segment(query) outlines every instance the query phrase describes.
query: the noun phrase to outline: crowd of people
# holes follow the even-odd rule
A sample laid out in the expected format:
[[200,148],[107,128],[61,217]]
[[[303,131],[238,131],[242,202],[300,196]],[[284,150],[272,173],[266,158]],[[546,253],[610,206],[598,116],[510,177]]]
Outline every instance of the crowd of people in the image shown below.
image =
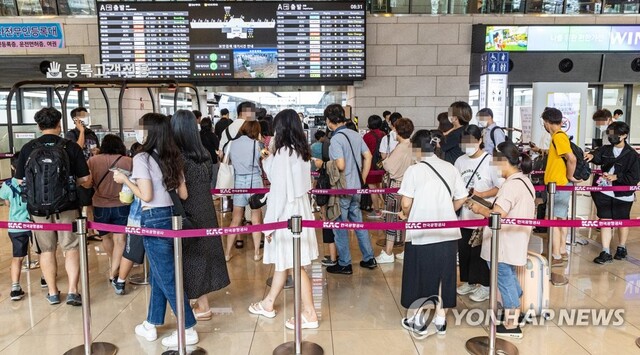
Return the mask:
[[[171,230],[173,215],[181,215],[191,228],[214,228],[220,226],[210,189],[215,186],[221,162],[233,167],[234,188],[271,188],[255,207],[256,194],[233,194],[230,226],[285,221],[297,214],[310,221],[318,210],[320,219],[345,222],[363,222],[363,209],[369,209],[368,219],[417,222],[480,219],[496,212],[505,218],[535,218],[537,194],[529,177],[533,161],[521,146],[515,145],[493,119],[491,109],[480,109],[474,119],[470,105],[459,100],[437,116],[438,128],[415,130],[415,123],[397,112],[369,116],[366,135],[358,132],[340,104],[331,104],[324,111],[326,131],[317,130],[311,146],[298,112],[286,108],[273,117],[250,101],[239,104],[235,121],[224,108],[217,124],[197,111],[179,110],[170,116],[149,112],[140,118],[136,128],[136,142],[128,150],[119,136],[108,134],[101,140],[87,127],[88,111],[81,107],[71,111],[76,126],[61,138],[61,113],[54,108],[44,108],[34,115],[42,136],[26,144],[12,159],[13,178],[1,185],[0,197],[10,204],[10,221],[70,223],[84,213],[91,213],[94,222]],[[437,334],[446,334],[446,310],[456,307],[456,295],[468,295],[472,301],[481,302],[489,299],[490,234],[488,229],[385,230],[386,244],[376,258],[368,230],[354,231],[361,255],[359,266],[370,270],[402,259],[402,306],[410,310],[422,299],[439,296],[434,322]],[[98,232],[110,261],[108,278],[117,296],[126,294],[126,280],[134,264],[143,264],[145,254],[150,266],[150,300],[146,319],[134,329],[136,334],[150,342],[158,339],[157,326],[164,324],[167,302],[175,314],[176,308],[173,240],[166,238]],[[183,239],[186,344],[197,344],[196,322],[213,318],[207,295],[230,285],[227,264],[245,242],[241,235],[228,235],[224,241],[219,236]],[[531,227],[511,225],[501,228],[498,258],[498,287],[506,320],[497,327],[498,336],[522,338],[520,315],[522,290],[515,268],[526,264]],[[629,125],[612,119],[610,112],[601,109],[593,116],[607,144],[584,155],[584,160],[602,166],[602,173],[595,175],[594,186],[637,185],[640,181],[640,160],[628,143]],[[61,303],[61,294],[56,282],[57,270],[56,252],[58,244],[64,253],[68,287],[66,303],[77,307],[84,301],[78,291],[79,268],[78,239],[69,231],[35,231],[33,240],[43,273],[42,286],[48,289],[46,300],[51,304]],[[253,260],[276,266],[270,291],[260,300],[247,306],[250,313],[270,318],[276,317],[276,298],[289,283],[288,275],[293,267],[291,231],[285,229],[252,233]],[[544,181],[562,186],[582,182],[574,176],[578,162],[568,136],[561,129],[562,113],[554,108],[546,108],[540,122],[551,136],[548,150],[532,146],[529,152],[546,158]],[[312,298],[311,280],[304,269],[321,255],[314,229],[303,228],[301,239],[302,328],[311,330],[320,326]],[[353,274],[349,231],[324,229],[321,236],[328,253],[321,261],[329,274]],[[633,192],[604,192],[591,194],[600,219],[628,219],[634,199]],[[32,235],[30,231],[13,229],[8,231],[13,245],[11,300],[20,300],[24,295],[19,282],[21,263]],[[321,199],[307,193],[316,182],[328,181],[330,188],[399,188],[398,193],[372,196],[369,205],[365,195],[339,195]],[[611,228],[601,228],[603,251],[594,261],[603,264],[625,258],[628,229],[620,228],[620,243],[613,258],[610,250]],[[559,227],[554,236],[551,267],[563,266],[569,258],[563,243],[566,231]],[[430,331],[423,315],[419,311],[402,319],[401,326],[421,336]],[[557,192],[551,218],[568,218],[570,193]],[[164,346],[177,346],[176,332],[161,340]],[[316,180],[308,173],[315,169],[321,173]],[[405,249],[395,255],[393,249],[400,246]],[[293,318],[284,323],[293,330]]]

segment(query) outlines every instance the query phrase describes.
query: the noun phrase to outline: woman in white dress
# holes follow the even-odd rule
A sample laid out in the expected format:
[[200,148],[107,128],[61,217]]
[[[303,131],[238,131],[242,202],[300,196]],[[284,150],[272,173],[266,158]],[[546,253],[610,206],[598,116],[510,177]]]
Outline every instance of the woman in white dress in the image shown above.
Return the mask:
[[[311,152],[296,111],[288,109],[277,114],[274,120],[275,135],[267,152],[263,152],[263,167],[271,184],[270,191],[267,197],[267,205],[264,223],[285,221],[296,215],[300,215],[305,220],[314,220],[309,198],[307,193],[311,188],[311,180],[307,177],[310,170]],[[275,264],[275,271],[270,291],[263,300],[250,305],[248,312],[274,319],[276,315],[274,307],[275,300],[284,287],[288,270],[293,268],[293,234],[287,229],[265,232],[266,242],[264,248],[264,264]],[[302,329],[318,329],[318,322],[312,298],[312,289],[309,277],[304,268],[319,256],[315,229],[303,227],[301,237],[301,259]],[[293,329],[293,318],[286,321],[286,328]]]

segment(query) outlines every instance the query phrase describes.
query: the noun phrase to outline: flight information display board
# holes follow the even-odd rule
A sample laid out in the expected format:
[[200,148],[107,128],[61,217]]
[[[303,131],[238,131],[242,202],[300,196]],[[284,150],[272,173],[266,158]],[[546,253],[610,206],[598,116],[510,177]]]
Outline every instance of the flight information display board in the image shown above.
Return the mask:
[[101,63],[106,77],[139,77],[187,79],[204,82],[208,79],[238,81],[352,81],[365,79],[365,23],[366,15],[364,2],[347,2],[325,1],[295,2],[232,1],[227,2],[98,2],[98,20]]

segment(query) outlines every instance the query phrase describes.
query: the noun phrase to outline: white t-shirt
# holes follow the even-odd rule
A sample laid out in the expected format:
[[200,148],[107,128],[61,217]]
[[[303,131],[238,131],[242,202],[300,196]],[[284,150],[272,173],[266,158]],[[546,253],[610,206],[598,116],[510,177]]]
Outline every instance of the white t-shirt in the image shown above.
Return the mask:
[[[454,165],[461,175],[464,183],[467,187],[467,191],[473,188],[475,191],[482,192],[489,190],[495,187],[500,187],[504,179],[499,176],[497,169],[491,166],[492,156],[486,153],[476,158],[472,158],[466,154],[458,158]],[[481,215],[475,214],[464,205],[461,210],[460,220],[466,220],[479,219],[483,218]],[[493,201],[493,198],[485,198],[489,201]],[[475,175],[471,178],[474,171],[476,171]]]
[[[404,175],[399,194],[413,199],[412,207],[408,217],[409,222],[453,221],[457,219],[452,201],[465,198],[468,194],[461,176],[453,165],[436,157],[425,157],[418,163],[409,167]],[[406,241],[416,245],[423,245],[461,239],[460,228],[449,228],[447,229],[407,230],[406,235]],[[429,163],[442,177],[449,187],[450,192],[438,175],[422,161]]]
[[389,154],[394,150],[398,143],[397,138],[397,134],[396,132],[392,130],[387,136],[383,137],[380,143],[379,150],[380,153],[385,154]]

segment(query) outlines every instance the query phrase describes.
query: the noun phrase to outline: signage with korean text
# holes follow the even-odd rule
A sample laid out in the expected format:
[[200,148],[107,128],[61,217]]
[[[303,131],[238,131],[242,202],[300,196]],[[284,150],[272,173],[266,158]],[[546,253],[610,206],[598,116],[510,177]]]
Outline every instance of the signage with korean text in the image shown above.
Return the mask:
[[16,49],[39,48],[64,48],[64,37],[62,23],[0,23],[0,49],[5,49],[9,48]]

